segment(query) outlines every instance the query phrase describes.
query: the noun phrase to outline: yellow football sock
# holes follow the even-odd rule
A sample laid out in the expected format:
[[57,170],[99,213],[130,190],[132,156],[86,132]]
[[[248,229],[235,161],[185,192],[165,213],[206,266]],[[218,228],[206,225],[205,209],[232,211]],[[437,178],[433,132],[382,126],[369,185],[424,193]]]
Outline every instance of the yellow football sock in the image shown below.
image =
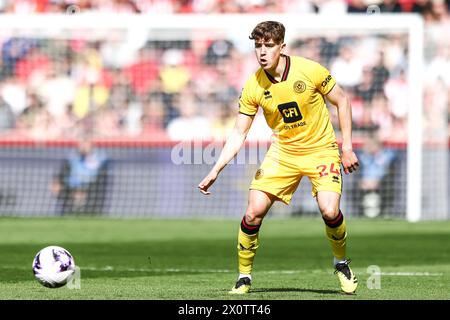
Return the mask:
[[239,231],[238,236],[238,247],[237,245],[238,252],[239,274],[251,274],[252,272],[253,264],[256,251],[259,245],[258,236],[260,226],[252,226],[245,223],[245,218],[243,218]]
[[346,239],[347,235],[346,228],[346,223],[341,211],[340,211],[337,217],[333,220],[325,220],[326,235],[330,242],[332,248],[333,256],[338,260],[344,260],[346,256]]

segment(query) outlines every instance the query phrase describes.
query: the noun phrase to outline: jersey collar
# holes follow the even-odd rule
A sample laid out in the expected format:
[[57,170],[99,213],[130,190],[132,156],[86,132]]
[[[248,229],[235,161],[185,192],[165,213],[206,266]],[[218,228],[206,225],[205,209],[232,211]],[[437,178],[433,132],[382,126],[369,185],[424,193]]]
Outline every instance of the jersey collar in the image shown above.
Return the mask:
[[[287,79],[290,68],[290,63],[291,65],[290,58],[290,57],[286,55],[283,56],[286,58],[286,63],[284,71],[280,82],[282,82],[286,80]],[[274,77],[264,70],[265,73],[268,79],[274,84],[279,83]]]

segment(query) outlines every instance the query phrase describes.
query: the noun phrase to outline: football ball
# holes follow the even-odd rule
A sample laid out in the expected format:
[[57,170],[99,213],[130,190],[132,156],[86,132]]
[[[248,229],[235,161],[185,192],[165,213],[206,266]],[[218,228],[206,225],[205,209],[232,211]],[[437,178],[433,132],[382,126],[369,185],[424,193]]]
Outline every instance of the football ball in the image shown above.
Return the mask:
[[57,288],[65,285],[72,277],[75,271],[75,262],[71,254],[64,248],[56,246],[48,246],[39,251],[34,258],[32,266],[33,272],[38,282],[46,287],[53,288]]
[[40,284],[46,287],[53,288],[63,287],[71,278],[75,271],[75,262],[71,254],[64,248],[56,246],[48,246],[39,251],[36,255],[33,261],[32,267],[34,275]]

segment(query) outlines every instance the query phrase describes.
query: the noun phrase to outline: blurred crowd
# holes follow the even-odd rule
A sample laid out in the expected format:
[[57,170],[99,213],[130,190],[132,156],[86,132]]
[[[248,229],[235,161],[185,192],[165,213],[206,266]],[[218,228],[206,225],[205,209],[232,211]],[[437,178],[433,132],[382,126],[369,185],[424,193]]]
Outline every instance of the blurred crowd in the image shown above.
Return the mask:
[[[253,52],[241,49],[233,40],[221,38],[182,40],[149,40],[139,48],[131,47],[125,42],[118,41],[114,34],[104,39],[92,41],[76,37],[69,39],[13,37],[2,34],[0,40],[0,138],[42,139],[76,138],[87,133],[97,138],[160,140],[225,139],[233,123],[240,91],[246,79],[257,67]],[[366,12],[368,5],[376,3],[382,12],[420,12],[427,22],[426,30],[424,83],[425,123],[429,138],[442,137],[442,127],[450,133],[450,127],[447,116],[450,112],[450,42],[448,32],[448,13],[449,1],[319,1],[281,1],[259,0],[249,1],[191,0],[179,1],[145,0],[128,1],[124,0],[80,1],[48,0],[2,0],[0,6],[2,12],[60,12],[74,2],[80,10],[124,12],[204,13],[213,12],[325,12],[329,10],[347,12]],[[408,89],[408,36],[392,35],[345,37],[326,36],[320,37],[299,37],[288,43],[288,54],[299,55],[318,61],[329,69],[340,85],[344,87],[352,102],[355,138],[374,134],[382,141],[405,142],[407,137]],[[270,133],[262,117],[258,116],[248,140],[270,137]],[[334,108],[330,108],[333,125],[338,126],[337,115]]]
[[[0,12],[26,13],[64,12],[70,6],[69,10],[76,11],[90,11],[124,13],[149,13],[166,14],[189,13],[309,13],[330,13],[334,14],[357,13],[366,13],[368,9],[383,12],[392,12],[396,13],[407,12],[415,12],[424,15],[426,20],[441,20],[449,10],[450,4],[449,0],[301,0],[211,0],[78,0],[1,0],[0,5]],[[377,5],[378,9],[370,6]]]

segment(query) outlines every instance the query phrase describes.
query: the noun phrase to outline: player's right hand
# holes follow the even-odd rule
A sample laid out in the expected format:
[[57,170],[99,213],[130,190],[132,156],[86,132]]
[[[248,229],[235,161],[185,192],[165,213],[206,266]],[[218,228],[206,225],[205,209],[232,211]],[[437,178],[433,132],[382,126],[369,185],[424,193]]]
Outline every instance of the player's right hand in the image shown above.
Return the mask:
[[212,171],[199,183],[198,187],[201,193],[202,193],[205,195],[209,195],[210,193],[208,190],[209,187],[214,183],[217,178],[218,174],[216,172]]
[[348,149],[346,150],[343,149],[341,159],[345,174],[348,174],[353,172],[357,170],[359,166],[358,158],[357,157],[353,150]]

